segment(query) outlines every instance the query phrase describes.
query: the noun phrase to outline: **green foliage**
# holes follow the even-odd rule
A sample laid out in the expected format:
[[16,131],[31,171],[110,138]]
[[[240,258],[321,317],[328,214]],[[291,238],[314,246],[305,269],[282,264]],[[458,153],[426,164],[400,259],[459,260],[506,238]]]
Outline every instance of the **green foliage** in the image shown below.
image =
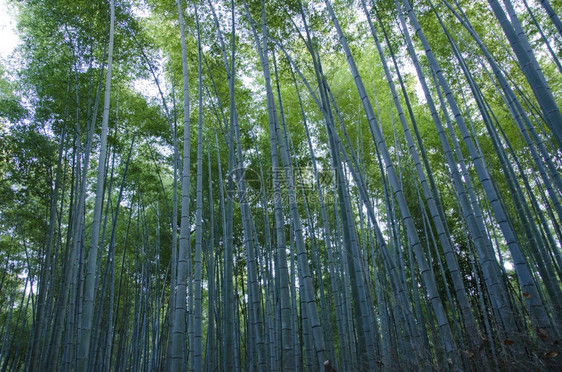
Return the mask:
[[[259,359],[263,370],[318,370],[325,355],[340,370],[448,369],[443,360],[459,361],[451,369],[523,367],[548,368],[557,362],[560,316],[561,215],[559,166],[561,152],[553,143],[533,91],[487,3],[458,1],[520,103],[540,141],[531,140],[539,155],[534,159],[517,123],[513,108],[475,40],[443,2],[423,0],[411,4],[454,100],[471,132],[465,139],[449,104],[440,106],[430,64],[419,36],[409,30],[437,111],[433,117],[408,51],[398,17],[403,8],[392,1],[365,1],[369,15],[364,15],[360,1],[331,1],[383,137],[377,141],[325,1],[184,1],[190,112],[183,112],[183,68],[176,1],[117,1],[116,6],[115,56],[109,108],[108,151],[99,256],[94,301],[100,317],[89,360],[91,370],[166,370],[178,262],[185,258],[188,269],[186,351],[201,335],[206,370],[252,370]],[[0,362],[6,370],[72,369],[82,308],[90,242],[105,82],[110,2],[29,0],[18,3],[18,28],[22,41],[12,67],[0,66]],[[515,6],[555,101],[562,106],[562,78],[522,3]],[[188,226],[190,250],[185,257],[178,257],[182,181],[183,118],[191,117],[191,153]],[[366,16],[372,20],[414,144],[407,141]],[[197,119],[203,121],[202,228],[196,228]],[[194,318],[194,266],[196,233],[202,240],[202,318]],[[264,25],[268,32],[267,54],[276,119],[269,112],[261,52]],[[452,134],[445,128],[445,143],[460,142],[449,163],[436,129],[436,116],[446,127],[445,110],[452,121]],[[530,6],[559,54],[556,31],[538,3]],[[249,208],[245,209],[237,195],[237,164],[244,164]],[[273,176],[278,171],[281,182],[281,220],[275,213]],[[483,154],[486,176],[477,171],[471,140]],[[513,270],[500,266],[499,256],[509,264],[516,263],[512,244],[521,246],[522,258]],[[288,171],[273,168],[272,156],[289,154]],[[198,89],[198,36],[202,43],[202,91]],[[474,83],[490,116],[489,123],[468,84]],[[281,130],[272,154],[270,123],[277,122]],[[295,173],[296,204],[289,203],[290,171]],[[276,226],[285,240],[286,279],[280,268],[284,263]],[[461,168],[461,154],[468,171],[455,180],[452,170]],[[283,360],[284,345],[291,345],[294,360]],[[490,201],[487,175],[499,201]],[[506,224],[515,232],[514,243],[506,239]],[[194,321],[204,328],[200,336],[193,335]],[[415,169],[413,152],[426,162]],[[447,328],[452,329],[451,346],[444,341]],[[469,332],[471,316],[476,319],[474,335]],[[499,221],[498,207],[505,211],[506,221]],[[325,350],[319,347],[318,331],[325,340]],[[520,268],[526,265],[531,276],[525,279]],[[314,316],[319,317],[319,329],[312,329]],[[534,283],[534,298],[524,283]],[[505,314],[515,317],[514,323],[504,322]],[[389,157],[381,161],[384,144]],[[231,135],[240,130],[240,143]],[[499,148],[492,141],[497,131]],[[398,72],[406,86],[402,92]]]

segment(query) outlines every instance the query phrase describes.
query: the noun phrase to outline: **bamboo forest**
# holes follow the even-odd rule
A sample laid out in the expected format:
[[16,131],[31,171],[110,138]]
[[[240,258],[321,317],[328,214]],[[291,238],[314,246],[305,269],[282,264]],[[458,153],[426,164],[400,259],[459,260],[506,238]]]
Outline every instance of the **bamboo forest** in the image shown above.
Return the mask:
[[253,371],[562,371],[562,8],[562,0],[2,0],[2,11],[11,15],[19,42],[0,62],[0,371]]

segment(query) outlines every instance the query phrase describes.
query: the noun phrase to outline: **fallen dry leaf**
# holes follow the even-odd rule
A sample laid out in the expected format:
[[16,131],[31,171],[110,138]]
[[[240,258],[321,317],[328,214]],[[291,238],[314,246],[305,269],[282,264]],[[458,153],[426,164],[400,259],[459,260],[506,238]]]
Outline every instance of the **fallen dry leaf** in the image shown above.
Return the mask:
[[556,351],[551,350],[551,351],[544,353],[543,356],[545,358],[554,358],[558,356],[558,352]]
[[545,341],[548,339],[548,334],[546,330],[542,328],[536,328],[536,333],[538,337]]

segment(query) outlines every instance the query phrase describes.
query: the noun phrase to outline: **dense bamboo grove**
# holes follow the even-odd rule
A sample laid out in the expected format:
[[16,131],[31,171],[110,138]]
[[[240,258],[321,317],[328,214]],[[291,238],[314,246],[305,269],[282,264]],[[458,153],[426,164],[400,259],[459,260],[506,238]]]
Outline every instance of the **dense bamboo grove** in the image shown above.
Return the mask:
[[113,0],[107,1],[25,0],[12,3],[22,44],[2,63],[0,87],[0,371],[465,371],[560,370],[562,363],[562,84],[561,0],[382,0]]

